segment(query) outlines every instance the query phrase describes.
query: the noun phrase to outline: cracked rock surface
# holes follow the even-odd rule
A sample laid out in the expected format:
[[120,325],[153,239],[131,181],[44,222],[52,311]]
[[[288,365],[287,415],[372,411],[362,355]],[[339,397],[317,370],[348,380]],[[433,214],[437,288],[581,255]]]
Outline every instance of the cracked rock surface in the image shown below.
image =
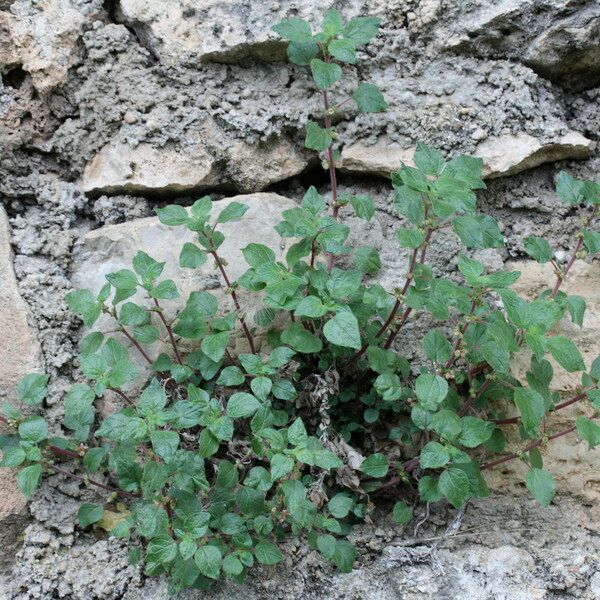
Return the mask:
[[[311,183],[328,195],[326,176],[317,157],[303,149],[305,120],[320,118],[320,97],[304,69],[284,62],[285,50],[270,26],[287,16],[303,16],[315,24],[326,7],[338,7],[346,17],[370,13],[382,18],[381,34],[359,57],[336,93],[342,101],[360,80],[380,85],[390,107],[387,113],[356,115],[350,103],[344,105],[338,128],[342,147],[340,185],[349,192],[372,195],[378,211],[369,224],[347,217],[354,241],[374,245],[385,263],[378,280],[388,289],[401,284],[409,256],[397,247],[394,231],[402,221],[395,213],[389,175],[403,161],[410,161],[418,140],[434,145],[447,154],[472,153],[484,158],[488,188],[479,192],[480,208],[498,219],[507,248],[475,252],[473,256],[495,270],[507,262],[522,273],[528,290],[541,285],[539,268],[525,259],[523,237],[542,234],[566,258],[579,222],[575,210],[560,203],[553,189],[559,169],[600,182],[600,9],[597,0],[355,0],[257,2],[233,0],[0,0],[0,397],[11,399],[19,372],[45,368],[52,378],[45,409],[51,427],[60,428],[64,391],[79,378],[76,349],[83,330],[67,309],[63,296],[76,285],[97,285],[107,268],[149,245],[170,256],[181,242],[158,228],[153,210],[173,201],[189,205],[205,192],[221,203],[238,193],[260,198],[260,241],[283,253],[280,237],[266,228],[282,208],[295,205]],[[565,435],[552,446],[548,460],[562,494],[544,511],[524,495],[520,469],[512,463],[488,475],[490,484],[502,492],[468,509],[457,536],[441,539],[457,514],[437,505],[414,541],[412,530],[391,526],[384,506],[374,526],[360,528],[353,534],[359,550],[359,568],[348,576],[335,573],[302,544],[292,539],[286,546],[287,566],[258,570],[243,588],[222,586],[205,595],[184,594],[181,598],[329,598],[333,599],[454,598],[529,600],[568,598],[600,599],[598,451],[589,454],[581,443]],[[146,578],[128,562],[124,545],[103,535],[84,534],[74,525],[80,501],[98,501],[98,496],[76,483],[50,477],[28,508],[4,476],[0,485],[0,600],[160,600],[166,597],[165,581]],[[570,286],[589,300],[588,327],[583,339],[586,361],[599,355],[598,261],[580,265]],[[461,246],[453,233],[444,230],[435,241],[429,261],[437,275],[454,273]],[[432,322],[409,322],[396,342],[408,359],[420,358],[419,338]],[[251,228],[231,231],[235,249],[245,245],[257,232]],[[219,284],[208,270],[196,282],[178,278],[183,285],[213,287]],[[569,393],[578,382],[566,376],[559,380],[560,393]]]

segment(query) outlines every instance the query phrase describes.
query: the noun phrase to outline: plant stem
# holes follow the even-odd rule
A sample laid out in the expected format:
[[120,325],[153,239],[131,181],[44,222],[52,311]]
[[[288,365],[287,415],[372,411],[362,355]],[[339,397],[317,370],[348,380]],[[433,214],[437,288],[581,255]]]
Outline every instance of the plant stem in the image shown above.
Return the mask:
[[163,313],[162,308],[156,298],[153,298],[155,305],[158,310],[156,311],[166,330],[173,348],[176,359],[179,364],[182,365],[184,364],[176,342],[171,326],[168,323]]
[[[491,462],[483,464],[480,468],[481,470],[491,468],[518,458],[524,453],[529,451],[542,445],[547,441],[553,440],[568,434],[576,430],[576,426],[572,426],[568,428],[551,435],[544,438],[539,438],[525,447],[518,453],[512,453]],[[599,418],[600,415],[595,415],[589,418],[595,419]]]
[[127,396],[124,392],[117,388],[109,387],[108,389],[114,392],[120,396],[129,406],[135,406],[134,402]]
[[[577,259],[577,255],[582,248],[584,240],[581,231],[578,235],[578,241],[570,259],[565,267],[564,272],[557,272],[557,279],[551,293],[551,297],[555,298],[562,284],[566,278],[570,270]],[[589,225],[596,216],[597,207],[595,205],[587,223]]]
[[154,364],[152,360],[142,347],[124,327],[120,327],[119,331],[124,334],[127,338],[136,348],[145,360],[151,365]]
[[238,318],[249,344],[252,353],[256,354],[253,338],[242,314],[241,313],[241,307],[236,293],[232,286],[229,278],[220,258],[215,250],[211,250],[210,252],[214,259],[221,273],[238,313]]
[[89,484],[109,492],[125,497],[140,497],[139,493],[128,492],[111,487],[91,479],[82,477],[56,466],[54,464],[43,461],[42,465],[53,470],[57,473],[84,483],[89,483]]
[[[333,140],[326,150],[329,171],[332,200],[331,204],[332,208],[332,217],[337,220],[339,212],[337,182],[337,177],[334,159]],[[324,120],[325,128],[328,129],[332,127],[329,98],[327,90],[323,90],[322,94],[324,110]],[[331,273],[334,263],[334,255],[328,252],[327,259],[327,271]],[[324,62],[329,63],[330,58],[327,52],[324,52]]]
[[[555,412],[567,407],[580,401],[586,398],[587,392],[581,392],[575,396],[563,402],[556,405],[549,413]],[[521,420],[521,416],[511,417],[511,418],[491,420],[497,425],[503,425],[516,424]]]

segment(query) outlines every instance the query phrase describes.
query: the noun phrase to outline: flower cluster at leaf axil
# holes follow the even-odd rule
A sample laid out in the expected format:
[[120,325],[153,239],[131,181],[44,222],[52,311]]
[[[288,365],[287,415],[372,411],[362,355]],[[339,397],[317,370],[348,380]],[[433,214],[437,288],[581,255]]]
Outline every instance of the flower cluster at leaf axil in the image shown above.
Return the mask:
[[[18,468],[17,480],[24,494],[31,498],[46,472],[77,479],[98,493],[98,502],[82,504],[78,522],[83,529],[110,520],[112,535],[129,541],[131,562],[142,561],[147,575],[168,574],[171,591],[206,587],[223,576],[240,583],[254,564],[272,565],[283,560],[280,542],[290,535],[299,536],[343,571],[352,570],[356,550],[346,538],[353,525],[369,518],[378,496],[394,496],[393,518],[407,524],[417,503],[449,502],[454,507],[489,494],[482,470],[514,459],[527,464],[526,487],[544,507],[551,503],[556,485],[543,465],[542,450],[552,439],[571,433],[594,445],[600,444],[600,429],[592,411],[600,409],[600,358],[588,370],[574,341],[553,331],[563,317],[582,327],[586,303],[581,296],[569,296],[560,289],[575,260],[600,252],[600,235],[593,226],[600,200],[600,185],[559,174],[557,195],[581,215],[581,227],[565,262],[559,260],[545,238],[526,237],[525,251],[539,263],[551,263],[556,276],[535,300],[525,300],[511,289],[520,272],[488,272],[469,250],[503,247],[503,236],[494,218],[476,212],[476,190],[484,188],[481,159],[463,155],[447,159],[437,150],[418,143],[413,165],[404,165],[392,176],[396,209],[405,224],[396,231],[399,250],[410,256],[402,288],[387,290],[372,280],[382,264],[376,248],[350,246],[346,214],[370,221],[376,212],[371,198],[341,193],[336,175],[339,146],[334,126],[345,104],[360,112],[384,112],[387,103],[376,86],[363,82],[346,98],[333,97],[345,65],[357,62],[356,50],[377,35],[379,19],[361,16],[344,23],[337,11],[328,11],[318,34],[301,18],[286,19],[273,28],[287,43],[289,61],[309,69],[323,104],[323,113],[307,123],[305,146],[320,153],[332,187],[326,198],[311,186],[297,207],[285,211],[275,231],[292,243],[281,261],[260,239],[242,249],[247,271],[234,281],[220,252],[224,239],[221,224],[243,220],[247,207],[233,200],[224,207],[205,196],[188,207],[169,205],[156,211],[162,224],[190,229],[196,237],[181,248],[179,267],[196,270],[210,260],[221,278],[226,299],[208,291],[191,292],[183,309],[171,319],[164,307],[179,295],[177,282],[162,277],[164,265],[140,250],[130,268],[110,273],[101,291],[77,290],[67,294],[68,305],[91,331],[80,342],[80,370],[89,383],[76,383],[64,397],[63,437],[49,437],[49,426],[39,412],[47,391],[48,376],[31,373],[18,384],[21,407],[4,405],[1,419],[11,432],[1,436],[2,466]],[[451,229],[464,245],[457,278],[439,277],[428,264],[427,251],[441,230]],[[440,324],[422,337],[423,361],[411,365],[394,343],[405,324],[426,314]],[[546,416],[579,401],[592,407],[565,430],[548,427]],[[551,387],[555,369],[582,374],[575,396],[563,400]],[[137,373],[130,354],[137,353],[154,373],[139,394],[129,391]],[[511,370],[514,354],[525,351],[532,356],[526,376],[518,380]],[[97,401],[109,392],[121,403],[112,414],[100,416]],[[92,329],[101,316],[115,320],[112,336]],[[149,347],[162,338],[170,350],[155,357]],[[253,314],[243,309],[255,293],[262,307]],[[248,352],[233,352],[233,341],[241,335]],[[522,439],[507,445],[507,428]]]

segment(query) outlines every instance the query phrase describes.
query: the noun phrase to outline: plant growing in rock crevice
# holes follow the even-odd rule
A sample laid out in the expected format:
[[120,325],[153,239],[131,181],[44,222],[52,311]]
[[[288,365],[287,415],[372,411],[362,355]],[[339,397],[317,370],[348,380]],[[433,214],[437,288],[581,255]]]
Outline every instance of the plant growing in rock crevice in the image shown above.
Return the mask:
[[[298,207],[285,211],[276,232],[295,241],[281,262],[271,248],[255,242],[242,249],[249,269],[234,282],[219,251],[224,239],[219,225],[242,220],[247,206],[233,201],[222,210],[206,196],[187,208],[171,205],[157,211],[161,223],[194,231],[198,242],[182,245],[180,267],[194,269],[212,259],[232,302],[220,308],[217,296],[203,290],[191,293],[183,310],[172,319],[165,316],[164,303],[179,297],[176,282],[161,278],[164,265],[142,251],[135,256],[132,268],[111,273],[98,295],[83,289],[67,295],[68,306],[91,328],[103,313],[114,319],[119,337],[90,332],[81,342],[81,369],[90,384],[76,383],[66,395],[64,426],[70,437],[51,437],[45,419],[5,404],[1,419],[15,431],[0,438],[4,467],[19,467],[17,479],[25,495],[32,496],[44,471],[71,477],[104,493],[107,506],[120,499],[126,504],[110,533],[129,540],[131,561],[144,561],[147,574],[169,573],[171,589],[205,588],[222,576],[241,582],[254,563],[275,564],[283,558],[277,543],[289,534],[300,535],[344,572],[353,568],[356,550],[345,538],[353,524],[369,517],[375,496],[389,494],[397,499],[392,515],[399,524],[409,522],[415,503],[448,500],[455,508],[489,493],[481,471],[518,457],[528,465],[527,488],[545,506],[555,494],[552,476],[544,467],[540,450],[552,439],[575,432],[592,447],[600,443],[600,428],[593,418],[579,417],[570,428],[552,432],[545,417],[583,400],[600,409],[600,358],[587,370],[576,344],[552,330],[565,313],[581,327],[586,306],[584,298],[567,295],[560,289],[575,260],[600,251],[600,234],[591,228],[600,202],[600,185],[559,174],[557,191],[561,199],[585,213],[570,260],[561,266],[544,238],[525,238],[525,249],[537,262],[553,264],[557,280],[535,300],[527,301],[510,289],[519,272],[490,272],[466,253],[459,258],[460,280],[437,276],[427,264],[427,251],[441,229],[451,228],[468,249],[502,248],[502,236],[494,218],[476,213],[476,190],[483,188],[481,160],[461,155],[446,161],[440,152],[419,143],[412,166],[404,165],[393,177],[397,210],[410,225],[397,230],[398,245],[410,253],[404,285],[390,293],[367,279],[382,266],[375,248],[348,246],[349,228],[339,220],[347,209],[370,221],[375,211],[372,199],[338,192],[333,114],[347,99],[335,104],[330,91],[343,74],[339,63],[355,63],[355,49],[377,34],[377,19],[357,18],[344,25],[338,13],[330,10],[316,36],[305,21],[289,18],[274,29],[290,42],[287,53],[294,63],[308,66],[323,98],[323,127],[312,121],[307,124],[306,146],[322,153],[331,181],[330,204],[311,186]],[[393,347],[408,319],[429,312],[440,324],[423,336],[424,364],[411,364]],[[564,401],[551,388],[554,368],[548,357],[568,372],[582,372],[580,389]],[[24,406],[42,405],[49,377],[31,373],[18,385]],[[138,397],[127,390],[137,373],[121,337],[156,373]],[[361,84],[351,95],[360,111],[385,110],[383,96],[372,84]],[[85,503],[78,513],[82,528],[102,522],[106,512],[100,504]],[[523,382],[512,375],[511,359],[525,348],[532,354],[531,366]],[[109,416],[98,416],[95,401],[112,390],[124,406]],[[505,453],[504,428],[516,426],[522,441],[520,449]],[[257,293],[263,306],[252,322],[244,310],[244,298]],[[251,352],[234,355],[229,348],[239,326]],[[148,346],[163,337],[171,351],[153,357]]]

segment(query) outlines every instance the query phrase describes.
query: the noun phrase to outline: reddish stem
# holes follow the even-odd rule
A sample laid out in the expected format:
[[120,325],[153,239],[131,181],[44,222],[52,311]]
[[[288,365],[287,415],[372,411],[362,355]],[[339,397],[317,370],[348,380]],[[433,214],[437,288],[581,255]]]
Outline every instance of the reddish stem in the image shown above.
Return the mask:
[[236,293],[231,284],[231,282],[227,274],[220,258],[215,250],[211,250],[210,252],[214,259],[221,273],[237,311],[239,320],[245,335],[249,343],[252,353],[256,354],[253,338],[247,325],[244,318],[241,313],[241,307]]
[[[563,402],[556,405],[550,412],[555,412],[578,402],[586,398],[586,392],[583,392]],[[517,424],[521,419],[520,415],[512,418],[500,419],[493,420],[491,421],[497,425],[502,425]]]
[[91,479],[82,477],[58,467],[52,463],[42,462],[42,465],[53,470],[57,473],[84,483],[89,483],[89,484],[109,492],[125,497],[140,497],[139,493],[128,492],[111,487]]
[[120,330],[134,346],[140,353],[145,360],[151,365],[154,364],[152,360],[139,343],[124,327],[121,327]]
[[117,388],[109,387],[108,389],[116,393],[130,406],[135,406],[134,402],[127,396],[124,392]]
[[166,330],[173,348],[177,362],[181,365],[184,364],[176,342],[171,326],[168,323],[163,313],[162,308],[156,298],[153,298],[155,305],[158,310],[156,311]]

